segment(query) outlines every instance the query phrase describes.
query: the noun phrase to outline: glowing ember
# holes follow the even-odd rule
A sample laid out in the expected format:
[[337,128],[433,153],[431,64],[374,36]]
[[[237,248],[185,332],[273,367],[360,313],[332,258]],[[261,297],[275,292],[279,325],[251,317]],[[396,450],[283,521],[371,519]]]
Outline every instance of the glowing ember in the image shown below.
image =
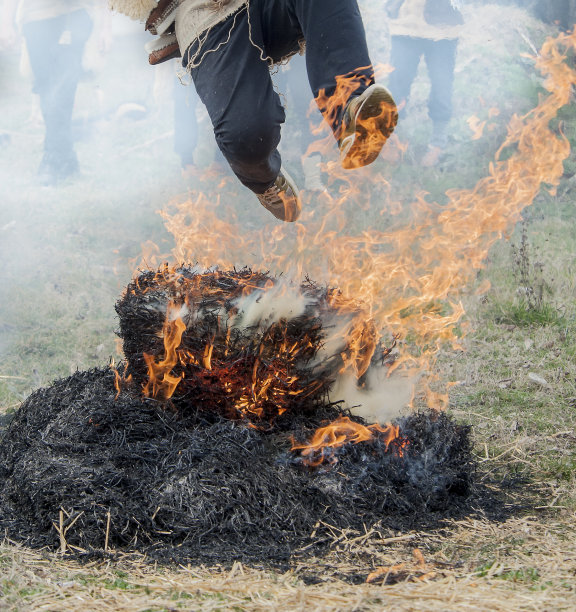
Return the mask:
[[[164,401],[177,398],[180,408],[211,412],[235,419],[245,419],[260,427],[270,427],[275,419],[290,409],[294,411],[311,410],[325,397],[338,374],[349,369],[359,376],[363,375],[371,364],[378,347],[378,334],[358,302],[345,299],[337,291],[319,287],[309,281],[299,286],[277,281],[266,274],[248,270],[201,272],[189,267],[172,268],[165,266],[158,271],[145,272],[132,282],[117,306],[128,364],[126,371],[142,389],[145,396]],[[345,337],[351,338],[355,344],[345,344]]]

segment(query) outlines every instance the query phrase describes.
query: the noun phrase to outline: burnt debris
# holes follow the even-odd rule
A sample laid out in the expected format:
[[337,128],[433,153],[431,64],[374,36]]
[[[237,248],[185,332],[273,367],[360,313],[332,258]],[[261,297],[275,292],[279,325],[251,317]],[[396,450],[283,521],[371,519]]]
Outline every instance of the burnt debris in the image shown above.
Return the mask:
[[[183,414],[165,410],[159,403],[123,393],[116,397],[113,371],[107,370],[79,372],[31,395],[20,408],[0,443],[0,527],[10,538],[34,547],[62,548],[61,533],[65,534],[66,549],[73,554],[107,549],[139,551],[164,560],[214,562],[246,561],[275,562],[288,558],[295,550],[311,544],[310,553],[317,552],[324,539],[319,523],[364,531],[364,527],[383,521],[395,528],[413,528],[432,513],[441,515],[464,504],[473,472],[468,427],[457,425],[444,414],[416,414],[399,420],[400,435],[408,441],[402,456],[384,450],[377,441],[345,446],[340,453],[337,468],[329,465],[316,469],[305,468],[291,450],[287,435],[267,432],[200,411]],[[336,407],[323,407],[313,417],[297,417],[293,424],[302,437],[339,415]]]
[[[139,551],[162,561],[228,563],[237,560],[274,564],[287,560],[297,551],[318,554],[328,544],[327,528],[362,531],[380,523],[394,529],[411,529],[465,507],[474,474],[469,428],[440,413],[428,412],[402,417],[383,430],[329,402],[328,391],[339,370],[348,364],[360,375],[379,351],[376,332],[364,318],[359,305],[308,281],[291,294],[282,293],[285,316],[266,305],[267,296],[285,290],[277,279],[253,271],[197,273],[193,268],[166,269],[142,274],[130,284],[116,306],[127,360],[120,385],[117,372],[109,368],[77,373],[35,392],[25,401],[0,439],[0,528],[13,540],[81,555],[117,551]],[[302,445],[336,422],[346,431],[355,425],[370,433],[360,442],[300,452]],[[330,334],[345,329],[359,341],[360,350],[336,343]]]

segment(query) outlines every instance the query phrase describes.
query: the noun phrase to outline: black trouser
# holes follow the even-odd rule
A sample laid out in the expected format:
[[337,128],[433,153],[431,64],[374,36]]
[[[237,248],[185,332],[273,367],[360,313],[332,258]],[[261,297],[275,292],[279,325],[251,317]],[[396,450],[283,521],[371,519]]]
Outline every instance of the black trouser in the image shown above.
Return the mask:
[[92,29],[92,22],[86,10],[80,10],[50,19],[27,23],[22,29],[26,42],[34,78],[34,92],[38,94],[43,117],[45,123],[44,162],[55,169],[66,173],[66,168],[74,170],[77,163],[73,145],[72,130],[72,114],[78,82],[82,73],[82,59],[84,48]]
[[[277,149],[280,139],[280,128],[285,119],[284,110],[272,84],[267,56],[276,62],[298,50],[300,40],[306,39],[306,60],[308,79],[315,99],[323,90],[329,97],[336,89],[336,75],[348,75],[356,85],[352,94],[359,94],[373,82],[373,71],[368,54],[364,29],[356,0],[250,0],[249,12],[245,9],[211,29],[200,51],[201,64],[191,71],[198,94],[206,106],[213,125],[217,144],[240,181],[255,193],[262,193],[273,184],[280,170],[281,160]],[[345,100],[338,104],[337,112],[327,117],[333,130],[337,133]],[[194,43],[182,61],[185,66],[189,56],[198,53],[198,43]],[[326,106],[321,96],[318,100],[320,110],[326,114]]]

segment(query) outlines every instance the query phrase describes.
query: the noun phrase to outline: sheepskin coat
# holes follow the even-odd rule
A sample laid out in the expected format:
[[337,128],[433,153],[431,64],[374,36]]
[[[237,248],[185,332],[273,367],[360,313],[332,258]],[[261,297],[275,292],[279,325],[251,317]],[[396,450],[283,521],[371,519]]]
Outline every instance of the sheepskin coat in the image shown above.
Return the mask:
[[176,34],[181,53],[184,54],[192,42],[196,40],[205,32],[237,11],[242,7],[247,4],[247,0],[231,0],[224,3],[215,3],[214,0],[183,0],[178,9],[176,16]]
[[[189,46],[211,28],[231,15],[247,4],[249,0],[181,0],[175,15],[175,22],[176,34],[181,54],[185,53]],[[122,13],[136,20],[145,21],[150,13],[156,6],[157,2],[153,0],[109,0],[109,6],[114,10]]]

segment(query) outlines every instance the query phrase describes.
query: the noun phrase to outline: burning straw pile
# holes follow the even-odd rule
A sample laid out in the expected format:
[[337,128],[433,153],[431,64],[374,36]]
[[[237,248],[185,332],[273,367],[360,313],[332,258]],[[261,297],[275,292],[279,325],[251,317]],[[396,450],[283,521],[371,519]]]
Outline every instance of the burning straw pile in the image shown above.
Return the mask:
[[[11,538],[77,553],[112,550],[140,550],[156,558],[180,561],[228,562],[236,559],[269,562],[286,559],[299,550],[315,551],[327,542],[325,526],[359,530],[382,521],[395,528],[410,528],[431,515],[441,516],[464,504],[473,470],[468,429],[439,414],[413,414],[385,427],[367,424],[328,401],[328,392],[339,371],[348,366],[360,375],[373,360],[379,342],[369,324],[359,325],[358,310],[336,293],[306,282],[297,292],[297,301],[280,298],[281,310],[269,306],[281,284],[264,274],[248,271],[198,273],[190,268],[145,272],[131,284],[117,306],[127,362],[122,376],[109,369],[80,372],[36,392],[25,401],[0,443],[0,525]],[[333,336],[344,329],[359,344],[340,346]]]
[[269,274],[249,270],[200,272],[190,267],[170,268],[166,266],[155,272],[145,272],[129,285],[124,296],[116,305],[127,366],[124,377],[143,387],[144,395],[160,399],[173,399],[179,410],[197,409],[235,419],[246,419],[265,428],[286,412],[311,411],[326,400],[327,393],[341,369],[348,366],[361,376],[367,369],[377,348],[377,332],[360,305],[344,298],[338,291],[317,286],[309,280],[299,287],[273,278]]

